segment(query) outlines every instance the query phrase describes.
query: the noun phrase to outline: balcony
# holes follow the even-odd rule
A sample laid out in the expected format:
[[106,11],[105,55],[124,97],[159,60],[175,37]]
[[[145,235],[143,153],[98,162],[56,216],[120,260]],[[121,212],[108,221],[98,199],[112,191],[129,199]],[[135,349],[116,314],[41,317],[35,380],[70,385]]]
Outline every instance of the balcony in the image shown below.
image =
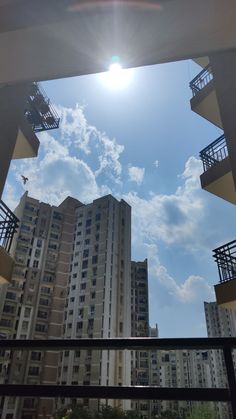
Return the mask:
[[60,120],[55,109],[41,87],[36,83],[31,83],[26,105],[26,106],[21,119],[15,147],[12,159],[26,158],[37,156],[39,145],[39,141],[36,135],[39,132],[58,128]]
[[213,256],[217,264],[219,273],[220,283],[215,286],[215,291],[217,304],[225,308],[236,309],[236,239],[218,248],[213,251]]
[[59,118],[55,109],[46,95],[41,86],[39,87],[38,83],[34,83],[30,86],[30,90],[27,102],[25,113],[25,117],[28,122],[31,126],[34,132],[42,132],[42,131],[55,129],[59,127],[60,118]]
[[192,111],[193,111],[217,126],[222,128],[222,123],[215,89],[214,88],[214,82],[212,73],[209,63],[190,83],[190,89],[191,87],[193,97],[190,101]]
[[236,205],[236,192],[230,163],[228,155],[228,150],[224,134],[221,136],[205,148],[200,152],[200,157],[203,164],[203,168],[204,172],[200,177],[201,185],[203,189]]
[[174,350],[218,350],[222,351],[225,363],[226,374],[228,382],[228,388],[198,388],[180,387],[140,386],[102,386],[90,385],[89,381],[84,381],[84,385],[70,385],[42,384],[38,382],[26,384],[5,383],[0,385],[0,396],[17,397],[26,397],[57,398],[61,397],[66,398],[104,399],[123,400],[150,400],[199,401],[226,402],[231,403],[232,409],[232,418],[236,419],[236,407],[235,394],[236,384],[232,350],[236,348],[236,338],[182,338],[172,339],[146,338],[120,338],[98,339],[67,339],[35,340],[18,340],[6,339],[0,340],[0,345],[2,350],[48,351],[50,350],[57,351],[70,350],[74,351],[87,350],[134,350],[145,351],[152,350],[165,350],[169,351]]
[[16,232],[18,225],[18,219],[2,201],[0,201],[0,284],[2,283],[9,282],[11,278],[12,273],[14,264],[14,260],[12,258],[9,254],[14,234]]

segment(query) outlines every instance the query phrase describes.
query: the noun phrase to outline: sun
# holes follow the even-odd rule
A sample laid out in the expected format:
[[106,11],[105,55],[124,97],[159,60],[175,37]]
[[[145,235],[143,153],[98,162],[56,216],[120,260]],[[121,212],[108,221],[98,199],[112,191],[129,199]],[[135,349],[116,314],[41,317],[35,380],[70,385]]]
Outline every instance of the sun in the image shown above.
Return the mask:
[[114,62],[109,66],[109,70],[106,72],[100,74],[100,78],[103,83],[109,88],[113,90],[119,90],[123,89],[128,86],[132,78],[132,69],[123,69],[120,63],[116,62]]

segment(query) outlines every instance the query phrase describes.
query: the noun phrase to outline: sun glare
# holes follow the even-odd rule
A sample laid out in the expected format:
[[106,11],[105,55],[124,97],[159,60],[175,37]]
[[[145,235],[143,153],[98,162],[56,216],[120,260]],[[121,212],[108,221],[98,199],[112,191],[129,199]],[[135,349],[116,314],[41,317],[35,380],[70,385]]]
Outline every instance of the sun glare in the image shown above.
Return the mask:
[[123,69],[120,63],[116,62],[113,62],[109,67],[109,71],[100,74],[100,77],[102,81],[105,85],[111,89],[116,90],[124,89],[130,82],[132,77],[132,70],[130,69]]

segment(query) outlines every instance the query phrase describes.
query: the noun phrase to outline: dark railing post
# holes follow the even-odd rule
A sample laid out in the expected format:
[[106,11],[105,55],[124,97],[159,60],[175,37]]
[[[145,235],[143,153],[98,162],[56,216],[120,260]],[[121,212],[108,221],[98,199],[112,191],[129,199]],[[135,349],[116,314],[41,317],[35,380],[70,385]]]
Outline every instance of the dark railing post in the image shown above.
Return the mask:
[[224,346],[223,351],[228,381],[229,389],[230,390],[231,404],[232,409],[233,419],[236,419],[236,383],[232,353],[232,348],[229,346]]

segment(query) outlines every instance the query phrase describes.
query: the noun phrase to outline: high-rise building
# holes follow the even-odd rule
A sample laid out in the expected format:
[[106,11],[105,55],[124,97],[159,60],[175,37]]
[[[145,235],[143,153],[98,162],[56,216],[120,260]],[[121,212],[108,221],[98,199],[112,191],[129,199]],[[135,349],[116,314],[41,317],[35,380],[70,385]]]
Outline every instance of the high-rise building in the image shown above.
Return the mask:
[[[15,260],[15,265],[11,282],[7,289],[0,322],[1,337],[17,339],[48,339],[61,338],[63,334],[64,307],[66,299],[73,243],[75,212],[75,207],[82,205],[79,201],[69,197],[58,207],[48,205],[31,198],[25,192],[16,210],[16,214],[20,221],[19,229],[13,244],[13,253]],[[59,361],[59,352],[49,351],[44,352],[38,351],[27,352],[15,351],[10,359],[3,351],[1,354],[4,360],[1,375],[2,382],[6,381],[14,383],[37,384],[41,383],[50,384],[55,383],[57,379],[57,368]],[[38,400],[30,398],[20,399],[5,398],[2,402],[1,414],[2,418],[8,417],[19,418],[21,413],[23,418],[32,416],[37,409],[39,419],[44,416],[44,411],[52,410],[52,400]]]
[[[234,310],[228,309],[221,307],[215,302],[204,302],[205,315],[208,337],[236,337],[236,311]],[[228,386],[227,376],[225,366],[224,358],[222,350],[211,350],[210,352],[211,372],[213,387],[223,388],[227,388]],[[232,415],[231,410],[227,404],[218,403],[218,409],[221,417],[226,419]],[[235,373],[236,371],[236,352],[235,350],[232,351]]]
[[[210,362],[209,351],[205,351],[201,350],[197,351],[179,350],[175,350],[167,351],[163,350],[158,352],[158,360],[160,387],[172,387],[201,388],[212,387],[212,384],[210,370]],[[160,401],[160,407],[162,411],[170,410],[171,411],[177,411],[181,414],[183,412],[189,412],[192,406],[192,402],[168,401]]]
[[[131,278],[130,274],[131,264],[131,208],[126,202],[117,200],[110,195],[96,200],[91,204],[82,206],[76,209],[75,216],[74,240],[70,274],[64,324],[64,337],[69,338],[98,338],[129,337],[131,333],[131,316],[130,309],[131,287]],[[87,385],[130,385],[130,355],[128,351],[94,351],[88,350],[79,352],[65,351],[62,357],[60,379],[60,383]],[[129,408],[129,404],[124,402],[122,408]]]
[[[148,294],[148,271],[147,258],[142,262],[138,262],[132,261],[131,266],[131,336],[138,337],[149,337],[149,317]],[[150,384],[149,373],[149,361],[150,353],[146,350],[141,351],[132,351],[131,354],[132,358],[131,363],[131,385],[141,385],[146,386]],[[139,412],[142,418],[150,417],[150,401],[140,400],[136,400],[131,403],[132,408]]]
[[[103,337],[129,337],[131,333],[131,314],[130,310],[131,288],[131,264],[130,257],[131,239],[130,235],[131,221],[131,207],[123,201],[118,201],[110,195],[96,200],[92,204],[84,205],[79,201],[69,197],[57,207],[40,202],[30,197],[25,192],[16,210],[16,214],[20,221],[19,230],[13,244],[13,253],[16,261],[11,282],[7,289],[0,319],[0,335],[5,338],[36,339]],[[75,384],[129,385],[131,373],[130,368],[130,356],[128,351],[81,351],[69,352],[49,351],[43,352],[39,351],[28,352],[15,351],[10,359],[9,352],[1,351],[0,372],[1,382],[36,384],[53,384],[60,382]],[[34,418],[37,411],[37,417],[50,417],[54,407],[53,399],[36,399],[32,398],[16,399],[6,397],[1,404],[1,417],[17,419],[21,413],[22,418]],[[129,408],[129,403],[123,403],[122,408]]]

